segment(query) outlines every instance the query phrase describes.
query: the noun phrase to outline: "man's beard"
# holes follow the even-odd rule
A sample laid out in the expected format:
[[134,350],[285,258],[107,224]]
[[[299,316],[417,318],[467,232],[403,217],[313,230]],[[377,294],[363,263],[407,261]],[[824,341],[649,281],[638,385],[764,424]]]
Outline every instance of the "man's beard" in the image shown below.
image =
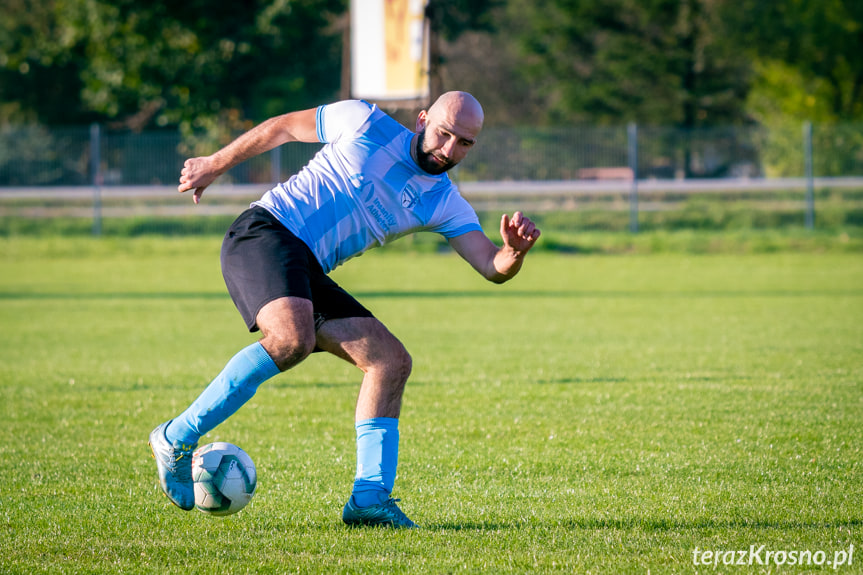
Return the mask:
[[415,152],[417,163],[421,169],[432,175],[438,175],[447,171],[456,165],[456,164],[447,159],[441,164],[435,161],[431,152],[426,152],[423,150],[424,144],[425,128],[418,133]]

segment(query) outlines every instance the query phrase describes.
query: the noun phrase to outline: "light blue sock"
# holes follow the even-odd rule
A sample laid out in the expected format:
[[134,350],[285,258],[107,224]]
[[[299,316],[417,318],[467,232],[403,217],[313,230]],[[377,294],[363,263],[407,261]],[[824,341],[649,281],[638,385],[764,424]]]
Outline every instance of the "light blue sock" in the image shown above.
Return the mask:
[[386,501],[392,491],[396,475],[399,435],[397,418],[371,418],[356,423],[357,439],[357,469],[352,496],[358,507],[365,507]]
[[191,405],[166,428],[166,438],[173,443],[194,444],[205,434],[221,423],[234,413],[254,395],[260,384],[279,373],[279,369],[260,343],[256,342],[237,353],[226,365],[222,372],[217,376]]

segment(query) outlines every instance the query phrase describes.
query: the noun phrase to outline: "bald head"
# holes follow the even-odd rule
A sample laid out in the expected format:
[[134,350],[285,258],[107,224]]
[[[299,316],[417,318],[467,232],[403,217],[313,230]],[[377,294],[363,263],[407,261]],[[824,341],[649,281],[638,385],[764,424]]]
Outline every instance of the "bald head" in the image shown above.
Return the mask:
[[421,111],[417,119],[415,136],[412,148],[412,155],[422,169],[431,174],[440,174],[457,165],[474,145],[482,128],[484,115],[481,105],[473,96],[465,92],[453,91],[442,94],[428,110]]
[[467,130],[474,132],[478,135],[483,125],[484,115],[480,104],[470,93],[459,91],[451,91],[443,94],[432,104],[428,111],[429,121],[448,119]]

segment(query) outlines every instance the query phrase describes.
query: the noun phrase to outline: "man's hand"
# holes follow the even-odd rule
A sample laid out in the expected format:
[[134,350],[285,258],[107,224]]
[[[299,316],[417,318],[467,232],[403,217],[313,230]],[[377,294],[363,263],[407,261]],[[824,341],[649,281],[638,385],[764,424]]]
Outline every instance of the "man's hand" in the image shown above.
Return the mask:
[[521,256],[531,249],[540,236],[541,232],[530,219],[526,217],[520,212],[515,212],[511,220],[506,213],[502,215],[500,227],[500,232],[505,248],[511,249],[516,255]]
[[178,190],[181,193],[189,190],[194,189],[193,198],[195,204],[198,204],[205,189],[221,174],[215,167],[212,156],[207,156],[188,159],[185,162],[180,176]]
[[501,219],[500,233],[504,243],[504,247],[498,248],[482,231],[474,230],[450,239],[450,244],[462,258],[488,280],[497,283],[502,283],[509,280],[519,272],[526,254],[533,246],[540,236],[540,231],[530,219],[523,216],[522,212],[516,212],[511,219],[505,213]]

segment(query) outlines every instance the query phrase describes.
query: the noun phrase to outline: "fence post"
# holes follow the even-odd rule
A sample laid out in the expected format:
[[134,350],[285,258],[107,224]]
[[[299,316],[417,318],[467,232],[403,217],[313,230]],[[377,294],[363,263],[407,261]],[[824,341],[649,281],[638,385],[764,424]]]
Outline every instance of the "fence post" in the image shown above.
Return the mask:
[[278,146],[271,150],[270,154],[271,162],[271,177],[273,185],[282,182],[281,173],[281,155],[280,150],[282,149]]
[[101,161],[100,152],[101,148],[100,141],[100,125],[94,122],[90,127],[90,167],[93,189],[93,226],[92,231],[93,235],[98,236],[101,234],[101,178],[100,167]]
[[805,224],[806,228],[810,230],[814,228],[814,190],[813,147],[813,129],[811,121],[806,121],[803,125],[803,133],[805,164],[806,192],[806,203]]
[[628,146],[628,160],[629,166],[632,172],[632,180],[630,192],[630,229],[631,233],[638,233],[638,134],[637,123],[630,123],[627,128]]

